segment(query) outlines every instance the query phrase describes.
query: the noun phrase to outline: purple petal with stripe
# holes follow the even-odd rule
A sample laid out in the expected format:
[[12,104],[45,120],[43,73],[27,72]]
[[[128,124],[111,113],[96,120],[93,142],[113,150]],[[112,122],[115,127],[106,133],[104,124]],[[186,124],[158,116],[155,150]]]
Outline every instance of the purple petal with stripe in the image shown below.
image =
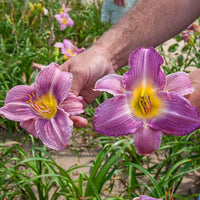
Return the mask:
[[110,74],[106,76],[105,76],[97,81],[95,87],[96,90],[101,91],[105,91],[109,93],[114,95],[114,96],[118,94],[123,94],[124,90],[124,88],[122,82],[122,76],[120,75],[114,74]]
[[61,150],[65,148],[66,148],[66,146],[70,144],[70,138],[73,128],[73,123],[71,119],[69,118],[69,114],[65,112],[62,109],[58,108],[56,116],[50,120],[42,119],[37,120],[36,123],[35,128],[36,126],[36,131],[38,135],[41,140],[47,147],[57,150]]
[[200,127],[200,118],[198,108],[191,105],[188,100],[183,97],[180,96],[175,93],[159,92],[158,94],[162,99],[164,101],[165,107],[162,111],[162,114],[158,117],[149,121],[148,125],[154,129],[159,130],[167,134],[172,135],[184,136],[194,131]]
[[95,113],[93,123],[95,130],[100,133],[104,135],[111,136],[119,136],[123,135],[134,134],[137,129],[141,127],[143,123],[142,122],[135,119],[134,119],[131,111],[127,103],[127,95],[123,94],[124,95],[118,95],[114,97],[107,100],[98,107]]
[[33,111],[32,110],[27,102],[29,98],[28,94],[29,95],[35,92],[35,90],[34,85],[29,86],[25,85],[21,85],[13,87],[9,92],[8,92],[5,100],[5,104],[4,106],[0,108],[0,114],[4,116],[10,120],[17,121],[25,121],[37,117],[36,113]]
[[26,131],[30,133],[35,137],[37,138],[38,136],[35,129],[35,124],[36,120],[35,119],[31,119],[31,120],[20,122],[20,126],[26,130]]
[[138,129],[134,135],[134,145],[136,148],[136,150],[137,154],[142,155],[146,155],[146,156],[150,155],[159,148],[161,140],[162,133],[161,132],[161,131],[154,130],[151,128],[147,126],[144,126],[139,129]]
[[54,47],[63,48],[64,44],[63,46],[63,43],[58,42],[54,44]]
[[142,47],[132,52],[129,58],[129,60],[130,70],[126,73],[124,74],[123,78],[123,82],[126,90],[131,91],[136,86],[142,82],[143,82],[145,86],[150,83],[150,84],[154,84],[152,85],[159,90],[163,89],[166,83],[166,79],[165,74],[161,71],[160,67],[162,63],[163,65],[163,60],[161,56],[151,47],[147,49]]
[[167,76],[167,82],[165,90],[167,90],[169,92],[174,92],[182,96],[192,93],[194,90],[194,89],[191,85],[190,79],[189,78],[189,74],[188,74],[184,72],[178,72],[168,75]]
[[71,93],[69,93],[67,97],[62,103],[60,106],[61,108],[65,110],[65,112],[69,113],[70,116],[77,115],[78,115],[84,112],[83,105],[83,98],[79,96],[80,97],[78,97]]
[[157,198],[148,197],[150,196],[141,195],[140,198],[140,200],[163,200],[161,198],[157,199]]
[[39,73],[36,79],[36,95],[39,97],[48,93],[52,93],[57,101],[57,105],[58,104],[62,103],[67,96],[69,92],[71,85],[72,78],[72,74],[68,72],[61,71],[59,68],[59,65],[55,63],[51,63],[51,64],[43,68],[42,69]]

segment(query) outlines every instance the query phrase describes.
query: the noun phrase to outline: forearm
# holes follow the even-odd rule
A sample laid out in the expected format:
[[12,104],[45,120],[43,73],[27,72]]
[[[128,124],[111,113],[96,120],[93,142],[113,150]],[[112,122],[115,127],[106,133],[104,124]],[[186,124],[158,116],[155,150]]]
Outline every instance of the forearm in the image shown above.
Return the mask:
[[101,50],[107,57],[110,61],[115,71],[124,66],[127,65],[129,54],[135,49],[142,46],[147,47],[151,46],[155,47],[160,44],[174,36],[180,32],[184,29],[191,23],[200,16],[200,0],[139,0],[133,7],[128,13],[128,14],[123,17],[118,24],[114,25],[112,29],[105,33],[98,41],[95,45],[96,48]]

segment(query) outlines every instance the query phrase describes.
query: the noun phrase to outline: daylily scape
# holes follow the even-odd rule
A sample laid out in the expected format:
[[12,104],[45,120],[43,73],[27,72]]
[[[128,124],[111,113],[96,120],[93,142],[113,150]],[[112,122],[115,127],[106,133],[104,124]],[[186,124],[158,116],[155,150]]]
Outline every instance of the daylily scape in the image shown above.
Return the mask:
[[182,96],[192,92],[193,91],[187,74],[183,72],[177,72],[166,77],[160,67],[163,63],[162,57],[151,47],[147,49],[142,47],[132,52],[129,59],[130,70],[123,75],[112,74],[108,75],[97,81],[95,89],[99,91],[105,91],[114,95],[114,97],[107,100],[98,107],[95,113],[93,124],[96,131],[104,135],[111,136],[119,136],[131,134],[134,134],[134,144],[136,148],[136,152],[141,155],[150,155],[159,148],[161,140],[162,132],[169,135],[183,136],[192,132],[200,127],[200,117],[197,107],[191,106],[190,102]]
[[58,64],[52,62],[51,64],[42,68],[38,74],[34,83],[31,86],[23,85],[16,86],[9,91],[6,97],[4,106],[0,108],[0,114],[4,115],[7,118],[14,121],[19,121],[21,126],[27,131],[37,138],[38,136],[44,144],[48,147],[57,150],[61,150],[65,148],[70,142],[70,138],[73,128],[73,123],[69,116],[78,115],[83,112],[82,97],[77,97],[69,92],[71,87],[72,78],[72,74],[68,72],[61,71]]

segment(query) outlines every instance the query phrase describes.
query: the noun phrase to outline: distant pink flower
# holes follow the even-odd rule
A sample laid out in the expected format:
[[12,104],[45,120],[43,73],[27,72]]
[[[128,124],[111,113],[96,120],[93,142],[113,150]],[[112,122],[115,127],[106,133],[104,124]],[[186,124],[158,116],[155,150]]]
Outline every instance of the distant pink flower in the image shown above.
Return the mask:
[[132,200],[163,200],[161,198],[157,199],[158,198],[153,198],[148,196],[142,195],[139,196],[141,197],[137,197]]
[[60,11],[60,15],[62,13],[71,11],[71,8],[66,7],[66,6],[63,2],[62,7]]
[[194,23],[193,23],[186,29],[188,30],[183,31],[181,34],[181,36],[184,41],[184,42],[188,43],[193,44],[195,36],[195,33],[199,34],[200,32],[200,26]]
[[84,51],[86,49],[82,48],[80,49],[74,45],[72,43],[70,40],[65,39],[64,38],[63,43],[55,43],[54,47],[62,48],[61,49],[62,54],[64,54],[65,59],[68,59]]
[[69,12],[63,12],[65,13],[57,14],[56,13],[55,17],[60,24],[61,28],[61,30],[65,30],[67,26],[73,26],[74,24],[73,20],[71,19],[68,13]]
[[24,85],[20,85],[13,88],[7,94],[4,106],[0,108],[0,114],[11,120],[15,121],[19,121],[21,126],[35,137],[39,137],[44,144],[48,147],[57,150],[61,150],[65,148],[70,142],[70,138],[73,128],[73,123],[69,116],[81,114],[83,112],[82,97],[77,97],[69,92],[71,87],[72,78],[72,74],[68,72],[60,71],[58,64],[52,62],[50,65],[43,67],[37,76],[35,81],[31,86]]
[[196,31],[194,32],[200,33],[200,26],[198,24],[194,23],[193,23],[188,27],[188,30]]
[[193,32],[190,30],[186,30],[182,32],[181,31],[181,36],[185,43],[190,42],[193,40]]
[[108,99],[99,106],[96,110],[93,123],[95,130],[103,135],[112,136],[119,136],[131,134],[134,134],[134,144],[136,148],[136,152],[141,155],[150,155],[159,148],[161,140],[162,132],[169,135],[174,135],[183,136],[192,132],[200,127],[200,116],[197,107],[191,106],[190,102],[181,96],[193,92],[188,76],[184,73],[176,73],[166,77],[160,67],[163,62],[162,57],[152,48],[147,49],[143,48],[140,48],[131,53],[129,60],[130,70],[123,75],[112,74],[108,75],[97,81],[95,88],[99,91],[105,91],[114,95],[114,97]]

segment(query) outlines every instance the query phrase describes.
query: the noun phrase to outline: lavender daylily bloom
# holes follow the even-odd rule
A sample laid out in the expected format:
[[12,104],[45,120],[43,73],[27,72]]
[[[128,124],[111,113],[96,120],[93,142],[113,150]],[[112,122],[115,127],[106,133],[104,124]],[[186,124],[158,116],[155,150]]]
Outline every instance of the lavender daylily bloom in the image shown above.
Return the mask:
[[141,197],[137,197],[132,200],[163,200],[161,198],[157,199],[158,198],[153,198],[148,196],[142,195],[139,196]]
[[49,66],[43,67],[37,76],[35,81],[31,86],[23,85],[16,86],[9,91],[6,97],[5,104],[4,106],[0,108],[0,114],[11,120],[15,121],[19,121],[21,126],[35,137],[39,137],[44,144],[48,147],[53,149],[60,150],[64,149],[70,142],[70,138],[73,128],[73,123],[69,116],[81,114],[83,111],[82,97],[77,97],[69,92],[71,87],[72,78],[72,74],[68,72],[64,72],[59,70],[59,65],[55,63],[51,63]]
[[68,59],[78,54],[79,54],[85,50],[86,49],[82,48],[80,49],[73,45],[71,41],[67,39],[65,39],[64,38],[63,43],[62,43],[59,42],[55,43],[54,47],[62,48],[61,49],[62,54],[64,54],[65,59]]
[[71,11],[71,8],[68,8],[65,4],[64,2],[62,5],[62,7],[60,11],[60,15],[62,13]]
[[60,14],[56,14],[55,17],[60,24],[61,28],[61,30],[65,30],[67,26],[73,26],[74,24],[74,22],[70,17],[68,13],[69,12],[64,12]]
[[189,101],[181,96],[192,92],[193,90],[189,80],[188,75],[182,72],[173,74],[166,77],[160,68],[163,61],[162,57],[152,48],[146,49],[142,47],[131,53],[129,60],[130,70],[122,76],[114,74],[108,75],[97,81],[95,89],[99,91],[106,91],[114,95],[114,97],[107,100],[98,107],[95,113],[93,124],[96,131],[107,136],[119,136],[131,134],[134,134],[134,143],[137,153],[141,155],[149,155],[158,149],[160,145],[162,132],[171,135],[183,136],[192,132],[200,127],[200,116],[197,108],[191,105]]

